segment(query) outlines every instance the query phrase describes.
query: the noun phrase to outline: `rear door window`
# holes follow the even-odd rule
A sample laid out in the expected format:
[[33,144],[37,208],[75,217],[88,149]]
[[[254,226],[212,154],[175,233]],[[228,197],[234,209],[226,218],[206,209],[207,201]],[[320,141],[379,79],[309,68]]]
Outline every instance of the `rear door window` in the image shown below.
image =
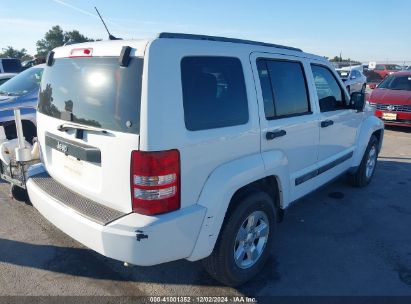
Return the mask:
[[249,115],[248,110],[248,104],[244,76],[241,62],[238,58],[228,57],[184,57],[181,62],[181,74],[183,97],[184,116],[186,128],[192,131],[226,127],[244,124],[248,122]]

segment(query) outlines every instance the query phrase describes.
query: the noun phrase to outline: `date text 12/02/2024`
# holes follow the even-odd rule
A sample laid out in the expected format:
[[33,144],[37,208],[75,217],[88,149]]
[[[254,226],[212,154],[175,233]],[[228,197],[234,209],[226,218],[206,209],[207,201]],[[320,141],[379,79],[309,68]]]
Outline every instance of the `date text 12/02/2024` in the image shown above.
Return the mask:
[[255,303],[258,301],[254,298],[251,298],[243,296],[235,296],[231,297],[221,296],[222,297],[216,296],[200,296],[194,297],[186,296],[188,297],[180,296],[165,296],[163,297],[150,297],[149,300],[152,303]]

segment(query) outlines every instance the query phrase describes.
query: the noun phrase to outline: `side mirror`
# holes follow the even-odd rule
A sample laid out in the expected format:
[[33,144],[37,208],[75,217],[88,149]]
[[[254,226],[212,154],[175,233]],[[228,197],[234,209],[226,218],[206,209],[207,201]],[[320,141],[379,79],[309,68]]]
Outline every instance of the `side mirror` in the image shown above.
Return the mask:
[[351,94],[351,96],[350,103],[351,107],[359,112],[362,112],[364,108],[365,104],[365,93],[359,92],[355,92]]

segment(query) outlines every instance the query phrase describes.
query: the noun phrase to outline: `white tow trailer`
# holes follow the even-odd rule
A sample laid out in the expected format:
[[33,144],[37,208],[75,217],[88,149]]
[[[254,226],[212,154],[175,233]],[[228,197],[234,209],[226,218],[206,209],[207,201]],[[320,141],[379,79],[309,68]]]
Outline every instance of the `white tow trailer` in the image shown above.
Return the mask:
[[40,161],[39,154],[39,150],[37,140],[34,140],[34,144],[32,145],[26,141],[23,132],[21,117],[20,107],[12,107],[2,108],[1,111],[8,111],[13,110],[16,129],[17,138],[13,139],[7,139],[5,132],[4,127],[0,125],[0,166],[1,178],[11,184],[11,195],[18,200],[24,201],[28,201],[28,197],[26,189],[27,171],[28,167]]

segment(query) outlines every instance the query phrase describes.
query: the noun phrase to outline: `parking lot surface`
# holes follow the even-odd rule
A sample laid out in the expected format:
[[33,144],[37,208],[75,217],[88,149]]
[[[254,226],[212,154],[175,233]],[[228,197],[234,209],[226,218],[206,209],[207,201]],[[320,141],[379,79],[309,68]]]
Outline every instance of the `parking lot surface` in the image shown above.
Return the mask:
[[10,200],[8,196],[9,186],[4,183],[0,184],[0,295],[116,295],[131,296],[178,295],[182,296],[207,295],[244,295],[253,297],[271,295],[293,296],[298,295],[311,296],[315,295],[350,296],[366,295],[370,296],[411,295],[411,130],[392,128],[386,130],[383,147],[374,179],[367,188],[353,188],[342,178],[292,205],[286,212],[284,222],[278,225],[277,236],[270,260],[264,271],[250,282],[239,288],[224,287],[209,277],[202,269],[201,264],[179,261],[152,267],[124,267],[122,263],[104,257],[82,246],[52,226],[32,207]]

